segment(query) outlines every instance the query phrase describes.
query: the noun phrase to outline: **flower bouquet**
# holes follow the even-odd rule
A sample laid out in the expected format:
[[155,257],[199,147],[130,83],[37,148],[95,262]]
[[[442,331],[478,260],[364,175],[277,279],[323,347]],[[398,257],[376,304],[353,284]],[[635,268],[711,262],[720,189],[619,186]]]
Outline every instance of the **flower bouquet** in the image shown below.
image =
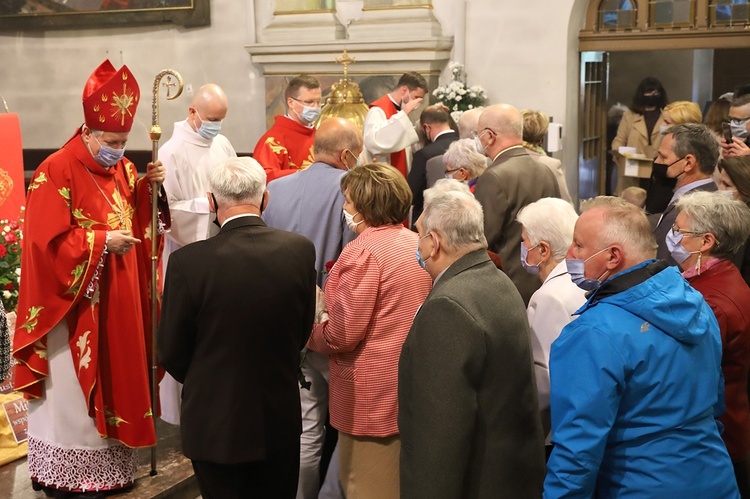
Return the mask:
[[467,87],[465,70],[462,64],[455,62],[450,62],[449,67],[453,79],[449,84],[440,86],[433,91],[433,95],[437,101],[446,106],[451,113],[452,117],[457,121],[461,114],[466,111],[484,105],[487,99],[486,93],[484,89],[477,85]]
[[15,312],[17,307],[20,278],[20,272],[22,232],[19,221],[7,220],[0,220],[0,288],[2,291],[2,302],[4,307],[7,312]]

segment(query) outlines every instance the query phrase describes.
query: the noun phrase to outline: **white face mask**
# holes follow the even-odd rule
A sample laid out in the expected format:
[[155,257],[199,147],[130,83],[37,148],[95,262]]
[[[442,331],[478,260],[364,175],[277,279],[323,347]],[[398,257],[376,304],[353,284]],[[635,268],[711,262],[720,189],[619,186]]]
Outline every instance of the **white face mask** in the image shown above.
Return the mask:
[[728,198],[733,200],[736,199],[736,190],[724,190],[718,189],[718,193]]
[[356,227],[365,221],[361,220],[358,222],[354,222],[354,219],[358,213],[352,214],[348,213],[345,208],[343,210],[343,214],[348,227],[351,231],[356,233]]

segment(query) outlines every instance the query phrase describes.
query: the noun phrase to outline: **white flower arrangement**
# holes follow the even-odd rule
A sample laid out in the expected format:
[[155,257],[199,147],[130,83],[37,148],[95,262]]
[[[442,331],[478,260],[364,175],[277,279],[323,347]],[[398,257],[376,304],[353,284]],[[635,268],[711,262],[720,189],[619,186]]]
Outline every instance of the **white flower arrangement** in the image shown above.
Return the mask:
[[457,121],[461,114],[468,110],[483,106],[487,99],[486,92],[481,86],[475,85],[467,88],[465,71],[463,64],[456,62],[450,62],[449,67],[452,76],[452,80],[449,84],[440,86],[435,89],[432,94],[436,100],[446,106],[455,120]]

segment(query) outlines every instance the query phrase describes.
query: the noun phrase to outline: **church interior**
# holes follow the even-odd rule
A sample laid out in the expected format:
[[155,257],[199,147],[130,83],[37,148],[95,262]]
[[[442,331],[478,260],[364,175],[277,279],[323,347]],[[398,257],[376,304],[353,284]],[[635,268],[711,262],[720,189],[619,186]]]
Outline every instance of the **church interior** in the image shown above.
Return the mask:
[[[284,90],[291,79],[304,72],[320,79],[324,100],[330,96],[332,86],[345,75],[359,86],[367,104],[391,89],[400,75],[411,70],[424,76],[430,88],[424,102],[437,103],[433,90],[452,81],[452,63],[462,64],[464,83],[484,88],[487,105],[501,103],[546,112],[557,136],[548,139],[549,155],[561,161],[574,206],[584,199],[614,192],[607,113],[615,104],[629,105],[638,83],[649,75],[661,81],[671,101],[692,101],[705,111],[712,101],[742,84],[750,83],[750,17],[747,0],[440,0],[111,0],[16,0],[0,2],[0,112],[18,115],[26,183],[39,164],[69,139],[82,122],[81,81],[105,58],[118,67],[126,64],[140,83],[141,96],[125,153],[143,173],[152,154],[153,101],[158,100],[158,118],[167,140],[173,123],[183,119],[194,92],[207,82],[221,85],[229,101],[222,131],[240,156],[248,156],[277,114],[284,114]],[[162,474],[152,479],[142,468],[138,486],[124,497],[195,497],[197,492],[189,462],[179,454],[177,430],[161,423],[159,457],[164,463]],[[36,498],[21,460],[0,467],[0,497]],[[154,79],[165,68],[178,72],[182,79],[182,95],[172,99],[175,81]]]

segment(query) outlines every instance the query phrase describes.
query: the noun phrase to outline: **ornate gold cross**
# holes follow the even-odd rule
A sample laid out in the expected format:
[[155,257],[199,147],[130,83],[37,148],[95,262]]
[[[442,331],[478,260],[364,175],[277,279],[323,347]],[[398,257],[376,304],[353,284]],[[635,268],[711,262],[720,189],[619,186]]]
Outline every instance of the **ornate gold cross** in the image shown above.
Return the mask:
[[356,62],[356,59],[349,56],[345,48],[341,57],[335,59],[335,63],[336,62],[343,65],[344,69],[344,80],[348,79],[348,65]]

